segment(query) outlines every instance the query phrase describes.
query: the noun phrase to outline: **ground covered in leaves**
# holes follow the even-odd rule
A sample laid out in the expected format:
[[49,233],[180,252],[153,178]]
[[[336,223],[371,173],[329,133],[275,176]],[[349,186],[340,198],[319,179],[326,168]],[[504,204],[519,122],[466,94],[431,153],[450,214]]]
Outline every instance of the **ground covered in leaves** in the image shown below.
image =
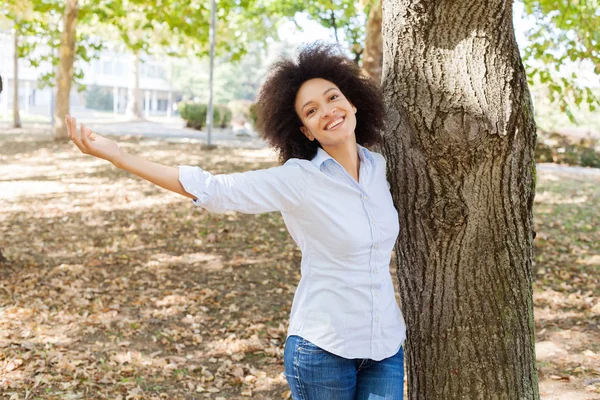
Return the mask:
[[[0,251],[0,318],[0,399],[277,399],[290,397],[283,373],[282,355],[291,303],[299,275],[300,254],[278,214],[247,215],[234,213],[212,214],[194,206],[191,201],[150,184],[115,168],[104,161],[80,154],[72,143],[54,143],[46,135],[0,134]],[[600,224],[597,211],[600,198],[600,178],[538,173],[538,194],[535,206],[536,231],[535,294],[538,359],[544,399],[600,399]],[[262,168],[277,165],[271,151],[223,148],[203,152],[198,144],[123,138],[119,141],[126,150],[168,165],[200,165],[215,173]]]

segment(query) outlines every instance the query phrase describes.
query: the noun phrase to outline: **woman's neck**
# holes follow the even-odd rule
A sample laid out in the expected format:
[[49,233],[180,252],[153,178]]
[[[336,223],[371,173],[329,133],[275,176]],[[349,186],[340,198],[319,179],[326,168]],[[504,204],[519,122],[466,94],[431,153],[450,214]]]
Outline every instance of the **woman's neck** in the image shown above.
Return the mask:
[[339,146],[331,147],[323,147],[324,150],[341,165],[357,183],[359,180],[359,175],[360,159],[358,155],[356,142],[352,141],[353,142],[347,142]]

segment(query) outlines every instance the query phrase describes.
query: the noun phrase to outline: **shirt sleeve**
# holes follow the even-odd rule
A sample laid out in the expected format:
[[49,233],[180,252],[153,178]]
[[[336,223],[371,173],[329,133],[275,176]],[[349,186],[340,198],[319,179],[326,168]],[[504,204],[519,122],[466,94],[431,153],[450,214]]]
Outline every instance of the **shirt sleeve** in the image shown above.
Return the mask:
[[195,205],[200,206],[211,212],[220,213],[228,211],[238,211],[244,213],[253,214],[276,211],[292,212],[304,201],[308,187],[308,179],[306,171],[297,163],[289,159],[284,165],[267,169],[249,171],[241,173],[224,174],[214,175],[198,167],[188,166],[179,166],[179,179],[185,191],[196,197],[193,201]]

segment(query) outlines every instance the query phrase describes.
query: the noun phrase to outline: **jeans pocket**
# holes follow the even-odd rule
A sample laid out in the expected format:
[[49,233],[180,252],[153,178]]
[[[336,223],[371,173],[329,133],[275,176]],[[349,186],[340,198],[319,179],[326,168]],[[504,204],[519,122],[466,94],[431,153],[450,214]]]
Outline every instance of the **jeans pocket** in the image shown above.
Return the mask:
[[309,341],[303,338],[302,338],[298,346],[298,350],[300,353],[309,354],[323,354],[327,353],[326,351]]

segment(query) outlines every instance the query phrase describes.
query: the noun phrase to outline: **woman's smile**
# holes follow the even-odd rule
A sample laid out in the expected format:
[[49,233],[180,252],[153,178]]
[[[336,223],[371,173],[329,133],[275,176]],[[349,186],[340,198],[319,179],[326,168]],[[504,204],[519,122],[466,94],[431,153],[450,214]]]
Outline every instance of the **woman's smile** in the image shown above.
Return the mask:
[[339,117],[330,123],[326,125],[324,130],[335,130],[340,127],[343,123],[345,119],[345,117]]

